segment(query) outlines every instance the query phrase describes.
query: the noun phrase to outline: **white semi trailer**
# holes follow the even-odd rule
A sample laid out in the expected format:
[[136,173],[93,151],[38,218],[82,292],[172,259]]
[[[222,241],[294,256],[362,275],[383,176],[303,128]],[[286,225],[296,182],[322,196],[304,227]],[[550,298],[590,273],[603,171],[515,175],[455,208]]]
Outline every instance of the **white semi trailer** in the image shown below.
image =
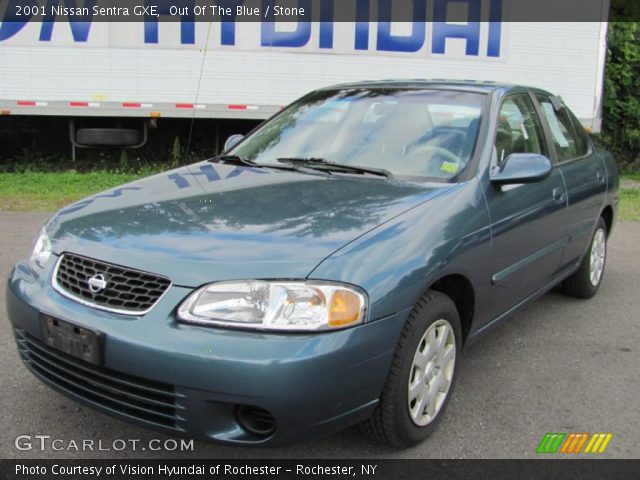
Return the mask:
[[[80,22],[62,18],[50,23],[27,17],[17,21],[0,22],[0,112],[4,115],[58,116],[70,119],[82,117],[103,117],[253,119],[265,119],[301,95],[319,87],[351,81],[399,78],[472,79],[533,85],[560,94],[588,129],[600,131],[607,22],[472,22],[462,23],[360,22],[234,22]],[[464,0],[481,3],[484,10],[503,6],[501,0]],[[584,0],[596,8],[606,12],[609,0]]]

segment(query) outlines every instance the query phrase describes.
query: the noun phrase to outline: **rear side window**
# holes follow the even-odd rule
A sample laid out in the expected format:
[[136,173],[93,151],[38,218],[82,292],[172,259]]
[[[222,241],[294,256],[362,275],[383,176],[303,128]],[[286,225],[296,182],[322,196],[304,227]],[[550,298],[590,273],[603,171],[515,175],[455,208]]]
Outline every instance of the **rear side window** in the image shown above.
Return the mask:
[[540,95],[536,96],[541,105],[543,113],[549,125],[553,142],[560,162],[567,161],[584,156],[588,153],[589,143],[587,135],[583,127],[571,112],[565,107],[557,111],[548,97]]
[[589,150],[589,137],[586,130],[582,124],[568,108],[565,108],[564,112],[568,113],[576,132],[578,143],[578,150],[579,156],[583,156],[587,154]]

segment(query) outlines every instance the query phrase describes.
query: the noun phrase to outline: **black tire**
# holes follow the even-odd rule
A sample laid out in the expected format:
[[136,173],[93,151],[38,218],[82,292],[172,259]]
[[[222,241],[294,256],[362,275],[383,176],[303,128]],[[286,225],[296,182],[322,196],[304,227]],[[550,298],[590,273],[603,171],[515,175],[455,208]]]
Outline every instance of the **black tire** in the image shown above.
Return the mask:
[[[457,375],[462,337],[458,311],[450,298],[442,293],[435,291],[428,291],[418,302],[408,319],[401,334],[387,379],[382,391],[379,403],[371,418],[361,425],[365,432],[381,443],[400,448],[408,447],[423,441],[434,431],[441,419],[451,397]],[[426,426],[418,426],[411,418],[408,403],[408,391],[409,379],[412,374],[413,360],[423,336],[430,326],[441,319],[447,320],[452,328],[455,340],[455,360],[452,379],[444,402],[432,420]]]
[[[604,277],[604,272],[606,265],[606,260],[607,228],[604,221],[601,217],[598,222],[587,251],[581,262],[579,269],[562,283],[564,293],[570,296],[583,299],[588,299],[593,297],[598,291]],[[591,280],[591,267],[590,258],[592,250],[594,246],[594,241],[599,231],[604,231],[605,248],[604,251],[605,252],[601,275],[595,285]]]

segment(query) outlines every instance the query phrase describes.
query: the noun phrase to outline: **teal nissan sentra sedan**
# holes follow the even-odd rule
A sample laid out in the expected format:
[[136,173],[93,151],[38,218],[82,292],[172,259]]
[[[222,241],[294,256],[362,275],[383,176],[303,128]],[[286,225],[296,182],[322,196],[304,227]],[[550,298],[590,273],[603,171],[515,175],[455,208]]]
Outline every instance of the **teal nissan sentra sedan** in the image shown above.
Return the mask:
[[435,429],[451,397],[462,349],[527,303],[560,283],[567,294],[582,298],[595,296],[603,280],[607,242],[616,218],[619,182],[613,157],[595,145],[562,100],[542,90],[490,83],[413,81],[362,82],[317,90],[298,100],[244,138],[232,136],[219,157],[147,178],[75,203],[58,212],[41,230],[29,258],[16,264],[7,286],[8,311],[22,359],[34,376],[61,393],[118,418],[167,432],[236,445],[275,445],[295,442],[360,423],[379,440],[401,448],[422,441]]

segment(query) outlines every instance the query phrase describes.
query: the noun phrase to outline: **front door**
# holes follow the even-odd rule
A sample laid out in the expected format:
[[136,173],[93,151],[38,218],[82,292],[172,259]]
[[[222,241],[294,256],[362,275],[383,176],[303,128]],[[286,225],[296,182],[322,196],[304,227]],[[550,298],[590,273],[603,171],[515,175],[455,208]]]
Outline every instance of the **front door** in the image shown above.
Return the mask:
[[[559,270],[567,234],[566,217],[566,192],[562,174],[556,167],[549,176],[536,183],[501,186],[488,184],[486,195],[491,218],[492,240],[492,264],[491,281],[495,303],[490,307],[492,318],[516,305],[549,283]],[[513,153],[535,153],[549,156],[548,148],[541,122],[529,92],[506,95],[501,107],[491,168],[498,168]]]

